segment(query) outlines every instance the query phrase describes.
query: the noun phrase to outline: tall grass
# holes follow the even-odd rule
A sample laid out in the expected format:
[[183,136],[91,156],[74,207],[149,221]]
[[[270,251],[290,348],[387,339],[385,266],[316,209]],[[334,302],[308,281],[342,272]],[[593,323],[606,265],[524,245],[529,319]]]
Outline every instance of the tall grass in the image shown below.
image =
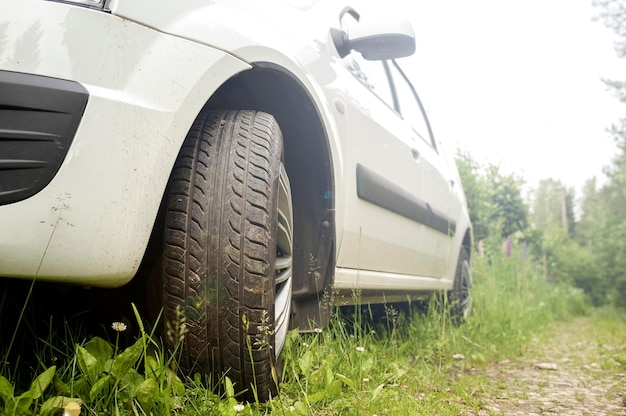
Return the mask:
[[[347,414],[457,414],[481,408],[481,390],[486,383],[473,373],[473,369],[504,358],[522,353],[531,340],[550,322],[589,313],[588,304],[582,293],[570,287],[546,282],[540,270],[527,259],[504,258],[474,258],[474,314],[463,324],[456,327],[435,298],[425,307],[403,308],[399,305],[387,305],[379,316],[379,322],[367,322],[368,313],[358,313],[359,308],[349,317],[358,330],[352,330],[343,315],[337,315],[325,333],[291,338],[285,356],[285,377],[288,395],[300,398],[310,414],[338,411]],[[342,394],[337,393],[338,379],[343,386]]]
[[[390,415],[463,414],[481,407],[481,398],[488,384],[475,369],[506,357],[521,354],[534,336],[551,322],[590,312],[582,293],[569,287],[545,282],[541,272],[531,262],[521,258],[475,258],[473,262],[474,282],[474,312],[464,324],[456,326],[435,298],[426,304],[355,308],[350,311],[337,311],[327,329],[309,334],[290,333],[282,355],[283,381],[281,395],[265,403],[243,403],[234,394],[228,375],[214,384],[197,375],[180,380],[172,371],[176,366],[151,333],[143,328],[140,316],[136,316],[135,333],[125,332],[127,343],[118,347],[119,337],[106,340],[95,338],[77,340],[78,336],[69,329],[60,337],[49,331],[32,339],[36,360],[27,362],[16,360],[0,367],[0,414],[39,414],[47,400],[46,414],[60,414],[71,401],[81,402],[83,414],[127,414],[236,415],[381,414]],[[32,380],[54,366],[54,374],[39,395],[34,394],[27,407],[16,408],[14,398],[33,389],[31,383],[15,383],[24,379]],[[6,345],[1,345],[0,357],[5,356]],[[55,397],[65,397],[60,402],[50,403]],[[33,327],[27,323],[21,327]]]
[[497,257],[491,259],[477,258],[474,262],[474,274],[476,307],[473,318],[462,328],[457,333],[462,339],[469,338],[480,344],[486,358],[496,358],[500,354],[515,354],[521,352],[525,344],[539,331],[552,321],[590,313],[589,305],[582,291],[564,284],[557,284],[546,281],[540,268],[532,261],[519,257],[515,258]]

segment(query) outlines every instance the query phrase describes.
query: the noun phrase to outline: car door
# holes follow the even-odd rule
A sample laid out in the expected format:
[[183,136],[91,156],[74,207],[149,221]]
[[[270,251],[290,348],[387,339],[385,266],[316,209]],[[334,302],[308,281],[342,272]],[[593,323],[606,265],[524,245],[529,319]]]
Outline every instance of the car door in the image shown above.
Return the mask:
[[420,265],[425,261],[419,248],[424,226],[416,220],[412,198],[421,192],[423,182],[414,147],[413,138],[395,108],[395,101],[386,62],[365,60],[358,52],[354,51],[342,60],[343,71],[339,76],[342,86],[340,98],[347,123],[346,165],[344,169],[345,193],[344,228],[337,259],[337,266],[342,268],[410,275],[420,274]]
[[416,164],[420,172],[418,176],[421,183],[419,191],[415,196],[418,203],[426,207],[427,216],[423,218],[424,230],[420,236],[419,249],[424,264],[420,264],[420,273],[429,276],[443,277],[448,270],[452,252],[452,240],[456,231],[456,224],[455,219],[460,211],[459,201],[453,198],[453,187],[455,183],[447,161],[442,155],[433,136],[427,115],[414,87],[397,62],[393,61],[387,63],[393,83],[393,88],[397,102],[397,110],[401,115],[412,138],[416,160]]
[[392,107],[393,101],[385,67],[382,62],[363,62],[352,55],[347,57],[347,68],[354,77],[348,89],[351,93],[345,98],[348,129],[348,150],[346,179],[345,227],[338,258],[338,267],[406,274],[415,274],[419,255],[416,251],[423,228],[421,224],[409,218],[407,202],[411,196],[419,192],[423,182],[414,158],[412,139]]

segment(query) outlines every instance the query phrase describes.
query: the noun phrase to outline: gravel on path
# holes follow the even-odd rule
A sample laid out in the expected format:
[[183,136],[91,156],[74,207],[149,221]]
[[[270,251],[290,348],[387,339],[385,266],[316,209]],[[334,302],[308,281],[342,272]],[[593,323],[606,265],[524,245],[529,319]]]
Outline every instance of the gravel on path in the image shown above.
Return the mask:
[[538,416],[551,415],[581,416],[592,415],[626,415],[626,363],[622,362],[626,352],[626,339],[618,340],[608,343],[602,341],[602,335],[597,333],[590,318],[578,318],[568,322],[561,322],[550,325],[540,339],[534,339],[532,344],[523,356],[513,360],[505,360],[485,370],[485,377],[495,384],[496,395],[484,399],[485,405],[476,416],[511,415]]

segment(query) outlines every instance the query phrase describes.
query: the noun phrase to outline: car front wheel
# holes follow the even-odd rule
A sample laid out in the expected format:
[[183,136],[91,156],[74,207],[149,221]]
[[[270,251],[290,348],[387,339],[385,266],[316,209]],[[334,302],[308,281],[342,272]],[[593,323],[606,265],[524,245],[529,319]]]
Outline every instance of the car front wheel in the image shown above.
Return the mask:
[[266,113],[251,111],[211,111],[200,115],[187,136],[171,176],[165,210],[164,255],[162,259],[162,304],[164,308],[165,338],[170,347],[181,346],[181,367],[186,371],[213,374],[215,380],[220,380],[222,375],[229,377],[247,400],[266,400],[278,392],[278,376],[276,361],[284,343],[289,323],[292,283],[293,215],[290,185],[283,163],[282,134],[274,118]]

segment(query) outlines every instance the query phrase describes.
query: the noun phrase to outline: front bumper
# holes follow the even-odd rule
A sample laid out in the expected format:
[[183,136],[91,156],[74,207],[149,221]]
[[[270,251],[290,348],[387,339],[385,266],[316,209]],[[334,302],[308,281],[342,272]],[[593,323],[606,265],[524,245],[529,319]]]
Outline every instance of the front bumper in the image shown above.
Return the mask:
[[[4,180],[13,184],[0,207],[0,276],[60,281],[97,286],[120,286],[134,276],[144,254],[170,172],[181,145],[194,119],[213,92],[232,75],[250,68],[247,64],[224,52],[161,32],[106,13],[60,3],[31,0],[14,0],[0,16],[0,70],[5,75],[23,77],[45,77],[87,92],[88,100],[74,134],[66,132],[64,141],[50,141],[49,148],[37,151],[41,157],[55,159],[61,166],[50,168],[47,179],[41,174],[28,182],[29,190],[19,194],[16,179]],[[0,116],[0,129],[15,130],[15,123],[6,128],[6,114]],[[76,104],[71,114],[78,114],[80,104]],[[36,160],[31,154],[22,158]]]

